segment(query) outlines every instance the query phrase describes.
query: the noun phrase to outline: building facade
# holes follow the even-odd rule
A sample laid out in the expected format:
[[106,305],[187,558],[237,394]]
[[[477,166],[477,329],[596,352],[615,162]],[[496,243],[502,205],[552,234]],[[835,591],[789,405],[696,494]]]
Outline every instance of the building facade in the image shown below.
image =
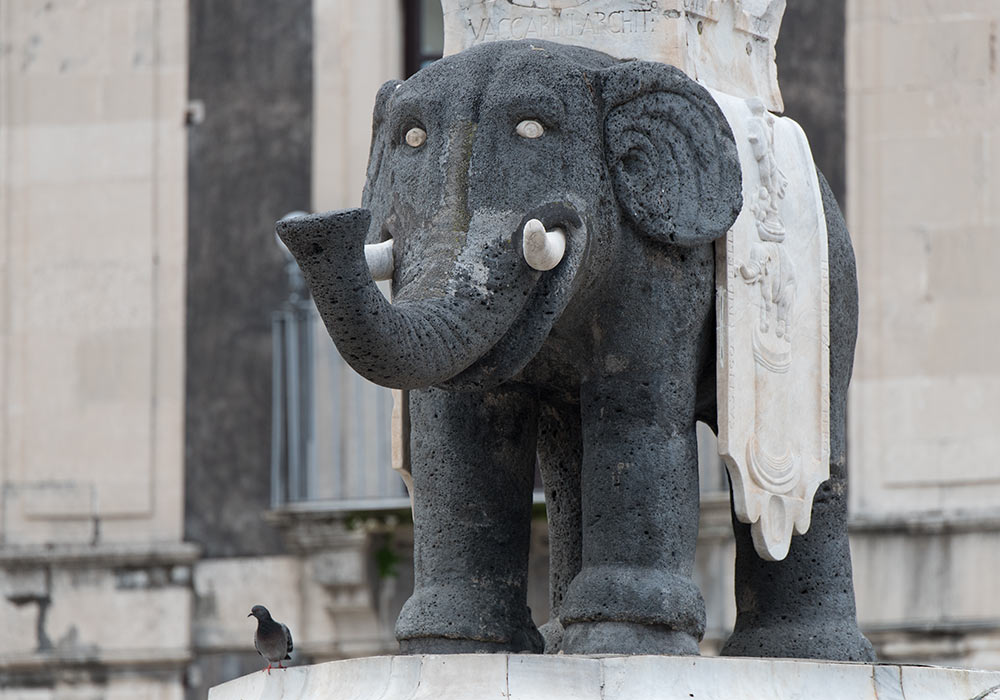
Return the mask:
[[[441,53],[440,11],[432,0],[285,0],[9,0],[0,11],[0,698],[203,697],[206,687],[258,668],[248,611],[263,603],[294,631],[298,663],[394,651],[393,619],[411,586],[405,495],[385,459],[386,396],[346,375],[318,329],[308,358],[314,394],[293,398],[271,391],[277,376],[291,387],[285,333],[274,335],[293,291],[272,223],[288,212],[355,206],[364,183],[373,97],[385,79],[404,77]],[[857,254],[861,295],[861,328],[850,409],[852,541],[859,620],[884,660],[1000,669],[1000,470],[991,457],[1000,450],[1000,374],[991,344],[1000,340],[1000,293],[992,269],[1000,240],[1000,85],[997,52],[1000,6],[990,0],[797,2],[789,2],[777,49],[786,114],[803,124],[819,164],[845,208]],[[734,619],[729,507],[717,461],[705,459],[698,578],[710,612],[704,653],[718,649]],[[547,612],[544,520],[538,519],[533,539],[531,608],[542,622]],[[289,463],[290,424],[313,436],[294,471]]]

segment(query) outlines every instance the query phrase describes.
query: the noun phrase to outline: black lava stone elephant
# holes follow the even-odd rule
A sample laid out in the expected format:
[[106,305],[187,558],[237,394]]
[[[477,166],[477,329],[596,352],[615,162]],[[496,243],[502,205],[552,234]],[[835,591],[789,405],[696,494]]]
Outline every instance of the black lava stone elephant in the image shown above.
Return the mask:
[[[537,41],[488,43],[440,60],[405,81],[385,84],[377,95],[364,207],[280,222],[279,234],[297,258],[338,351],[362,376],[385,386],[410,389],[411,460],[414,488],[415,589],[397,621],[397,636],[405,653],[504,652],[696,654],[705,627],[704,603],[692,578],[699,508],[695,421],[715,425],[714,240],[724,235],[741,209],[741,174],[732,133],[711,95],[676,69],[663,64],[617,60],[597,51]],[[764,562],[754,552],[748,526],[736,523],[738,620],[725,654],[870,660],[872,649],[857,627],[847,536],[844,413],[856,331],[856,285],[853,255],[840,212],[823,181],[830,244],[832,477],[817,494],[810,532],[795,538],[784,562]],[[550,522],[552,619],[538,632],[526,606],[527,559],[535,455],[545,483]],[[391,240],[393,304],[376,287],[362,247]]]

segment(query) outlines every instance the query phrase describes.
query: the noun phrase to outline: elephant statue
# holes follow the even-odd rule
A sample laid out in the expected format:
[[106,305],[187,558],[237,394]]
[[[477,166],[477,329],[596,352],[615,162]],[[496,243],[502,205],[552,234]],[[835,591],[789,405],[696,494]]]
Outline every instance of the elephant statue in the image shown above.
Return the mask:
[[[696,420],[716,426],[714,245],[742,209],[740,167],[731,129],[709,93],[673,66],[613,58],[598,51],[540,41],[485,43],[442,59],[403,82],[387,82],[376,95],[371,148],[362,208],[280,221],[277,232],[297,259],[332,338],[348,364],[372,382],[409,391],[413,489],[415,586],[397,621],[396,634],[404,653],[521,652],[697,654],[705,625],[704,602],[692,578],[699,512]],[[856,335],[857,297],[853,254],[842,215],[820,175],[829,231],[831,379],[831,478],[817,492],[809,533],[795,538],[786,560],[766,563],[756,555],[748,526],[735,521],[738,619],[724,654],[868,660],[873,651],[857,626],[846,522],[845,403]],[[552,619],[538,630],[525,603],[529,533],[536,460],[543,476],[550,524]],[[372,272],[392,280],[392,304],[378,290]]]

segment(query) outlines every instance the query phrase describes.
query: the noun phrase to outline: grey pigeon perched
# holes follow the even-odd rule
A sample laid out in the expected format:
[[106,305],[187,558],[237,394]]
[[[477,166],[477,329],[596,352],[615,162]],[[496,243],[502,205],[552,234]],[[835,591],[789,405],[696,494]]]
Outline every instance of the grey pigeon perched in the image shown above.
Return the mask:
[[282,660],[291,659],[290,654],[293,649],[293,643],[291,633],[285,624],[275,621],[265,607],[260,605],[254,605],[248,617],[252,616],[256,618],[258,623],[254,636],[255,648],[268,663],[265,670],[270,674],[271,665],[276,662],[279,668],[284,668],[281,664]]

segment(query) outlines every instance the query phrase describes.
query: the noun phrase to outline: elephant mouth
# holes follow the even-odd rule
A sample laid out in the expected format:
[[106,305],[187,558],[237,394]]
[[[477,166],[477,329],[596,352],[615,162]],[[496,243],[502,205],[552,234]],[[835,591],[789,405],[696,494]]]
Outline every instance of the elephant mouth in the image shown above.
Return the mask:
[[566,236],[582,227],[582,220],[575,208],[561,202],[556,202],[537,207],[523,217],[517,231],[520,240],[515,240],[528,265],[536,270],[547,271],[556,267],[561,263],[566,251]]
[[552,202],[533,209],[523,217],[521,224],[521,231],[526,222],[532,219],[538,219],[548,228],[562,228],[567,231],[574,230],[578,232],[583,229],[583,220],[575,207],[565,202]]
[[454,377],[438,385],[444,388],[459,390],[481,390],[498,385],[516,376],[539,351],[552,328],[576,290],[578,279],[577,275],[588,252],[588,228],[578,210],[567,202],[553,202],[535,208],[524,215],[512,241],[518,250],[522,249],[525,226],[533,219],[540,221],[547,230],[560,229],[565,235],[565,252],[557,265],[551,270],[540,275],[526,302],[507,330],[496,344],[480,358]]

